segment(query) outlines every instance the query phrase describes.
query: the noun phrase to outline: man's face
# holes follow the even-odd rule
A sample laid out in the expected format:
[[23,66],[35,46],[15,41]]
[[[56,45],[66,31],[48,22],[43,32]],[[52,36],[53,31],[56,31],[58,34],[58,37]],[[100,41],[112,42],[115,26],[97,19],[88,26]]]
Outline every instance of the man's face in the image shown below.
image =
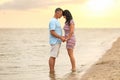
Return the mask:
[[58,18],[61,18],[62,16],[62,11],[57,11],[56,13]]

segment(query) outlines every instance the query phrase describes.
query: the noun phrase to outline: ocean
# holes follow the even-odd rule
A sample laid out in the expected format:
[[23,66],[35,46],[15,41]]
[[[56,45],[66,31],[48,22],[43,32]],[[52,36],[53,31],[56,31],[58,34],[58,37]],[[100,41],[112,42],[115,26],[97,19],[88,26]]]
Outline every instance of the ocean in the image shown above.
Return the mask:
[[65,43],[62,43],[59,56],[56,60],[56,64],[55,68],[56,72],[56,74],[52,79],[49,75],[49,69],[48,62],[50,49],[49,40],[49,34],[48,29],[0,29],[0,80],[73,80],[77,79],[79,80],[82,74],[84,74],[87,70],[93,64],[100,58],[101,58],[104,53],[110,48],[111,48],[112,44],[120,35],[120,29],[75,29],[76,41],[77,41],[76,46],[74,50],[74,53],[76,61],[77,70],[76,74],[72,75],[71,74],[71,66],[68,55],[66,50]]

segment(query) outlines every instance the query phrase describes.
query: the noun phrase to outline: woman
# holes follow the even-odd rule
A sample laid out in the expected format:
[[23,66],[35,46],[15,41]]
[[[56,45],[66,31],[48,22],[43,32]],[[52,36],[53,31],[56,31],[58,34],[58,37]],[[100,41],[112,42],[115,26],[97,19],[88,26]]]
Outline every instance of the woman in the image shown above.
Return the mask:
[[71,14],[69,10],[64,10],[63,13],[63,17],[66,19],[64,28],[66,41],[66,46],[69,57],[71,62],[72,68],[72,72],[76,71],[76,68],[74,55],[73,50],[75,45],[76,39],[75,41],[74,28],[75,25]]

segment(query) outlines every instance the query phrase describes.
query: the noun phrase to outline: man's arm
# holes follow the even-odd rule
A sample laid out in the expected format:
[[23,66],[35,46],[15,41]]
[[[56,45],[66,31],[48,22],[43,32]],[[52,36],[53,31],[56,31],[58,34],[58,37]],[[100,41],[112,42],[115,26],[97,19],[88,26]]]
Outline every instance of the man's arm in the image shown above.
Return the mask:
[[54,30],[50,30],[50,33],[55,37],[61,39],[64,43],[65,39],[65,38],[57,34]]

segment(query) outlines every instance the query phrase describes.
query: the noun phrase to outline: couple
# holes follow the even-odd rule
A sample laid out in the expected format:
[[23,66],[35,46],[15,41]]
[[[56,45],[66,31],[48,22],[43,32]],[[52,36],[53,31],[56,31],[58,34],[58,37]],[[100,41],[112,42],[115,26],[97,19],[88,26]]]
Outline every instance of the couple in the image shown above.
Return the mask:
[[[64,10],[64,11],[60,8],[56,8],[54,15],[54,16],[49,23],[49,34],[50,32],[49,42],[51,46],[51,48],[49,62],[50,73],[54,73],[54,69],[56,57],[58,56],[60,47],[61,46],[61,42],[66,42],[66,46],[69,57],[71,62],[72,70],[73,72],[76,71],[75,59],[74,56],[73,51],[75,44],[74,28],[74,22],[71,14],[69,10]],[[62,36],[62,31],[61,26],[58,20],[58,19],[62,17],[62,16],[64,17],[66,21],[65,22],[64,28],[65,34],[65,36]]]

